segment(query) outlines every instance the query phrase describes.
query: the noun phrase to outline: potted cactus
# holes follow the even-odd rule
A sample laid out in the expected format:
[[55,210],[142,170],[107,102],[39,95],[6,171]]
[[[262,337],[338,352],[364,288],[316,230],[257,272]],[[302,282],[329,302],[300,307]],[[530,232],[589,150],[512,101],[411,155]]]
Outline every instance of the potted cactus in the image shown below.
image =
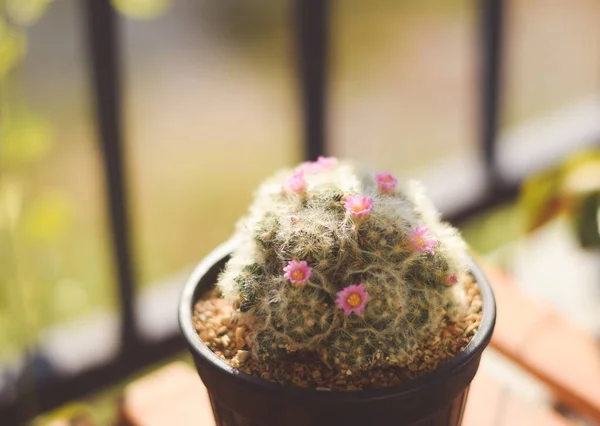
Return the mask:
[[468,256],[464,242],[453,228],[443,223],[416,183],[401,183],[389,173],[374,174],[348,161],[320,157],[316,162],[301,163],[295,170],[283,170],[260,186],[248,215],[239,222],[235,236],[201,263],[185,286],[180,305],[180,325],[199,373],[208,390],[217,423],[222,426],[329,425],[400,424],[459,425],[470,382],[476,373],[481,353],[489,341],[495,321],[495,306],[492,292],[484,276]]

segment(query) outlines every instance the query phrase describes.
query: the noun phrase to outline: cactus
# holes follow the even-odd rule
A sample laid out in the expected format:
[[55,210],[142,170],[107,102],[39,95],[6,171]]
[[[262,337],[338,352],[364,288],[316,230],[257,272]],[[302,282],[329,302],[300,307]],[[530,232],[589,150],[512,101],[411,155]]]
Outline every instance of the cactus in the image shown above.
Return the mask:
[[459,317],[466,309],[464,287],[460,284],[466,271],[466,247],[456,230],[440,221],[438,214],[415,182],[400,183],[388,173],[375,175],[351,162],[320,157],[318,161],[304,163],[293,170],[283,170],[265,182],[258,190],[248,215],[238,223],[236,234],[238,245],[217,282],[222,295],[233,302],[237,309],[236,319],[250,330],[252,355],[261,362],[299,351],[315,352],[325,364],[335,369],[363,370],[378,366],[407,366],[415,360],[420,344],[440,333],[442,325]]

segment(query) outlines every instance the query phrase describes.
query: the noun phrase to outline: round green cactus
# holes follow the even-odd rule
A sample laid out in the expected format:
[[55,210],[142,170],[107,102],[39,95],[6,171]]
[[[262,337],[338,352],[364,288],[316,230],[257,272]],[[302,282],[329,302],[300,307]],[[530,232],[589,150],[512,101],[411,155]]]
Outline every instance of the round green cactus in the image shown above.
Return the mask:
[[331,368],[357,370],[380,366],[407,366],[413,361],[421,344],[439,333],[444,320],[454,320],[466,310],[464,288],[460,284],[466,269],[466,249],[463,241],[452,227],[440,222],[438,213],[423,195],[419,185],[413,182],[401,184],[388,173],[374,175],[350,162],[321,157],[315,162],[303,163],[294,170],[282,170],[259,188],[249,214],[239,222],[236,234],[238,246],[217,282],[223,295],[238,306],[237,320],[247,326],[252,340],[251,351],[256,358],[266,360],[297,351],[313,351]]

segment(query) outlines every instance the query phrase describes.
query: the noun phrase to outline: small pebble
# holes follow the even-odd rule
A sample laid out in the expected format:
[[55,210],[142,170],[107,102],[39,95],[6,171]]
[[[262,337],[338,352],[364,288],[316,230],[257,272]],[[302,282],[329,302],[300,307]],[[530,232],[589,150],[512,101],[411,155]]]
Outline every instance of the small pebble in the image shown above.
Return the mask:
[[223,337],[222,335],[221,341],[224,346],[229,346],[230,342],[230,339],[228,335],[224,335]]
[[248,351],[242,350],[238,350],[237,354],[236,354],[239,361],[242,363],[246,362],[250,357],[250,352]]
[[235,331],[235,338],[236,344],[238,348],[242,348],[245,344],[245,340],[244,340],[246,332],[246,331],[245,327],[237,327]]
[[464,333],[465,335],[469,335],[472,332],[476,331],[478,328],[480,324],[479,321],[478,321],[469,325],[466,329]]

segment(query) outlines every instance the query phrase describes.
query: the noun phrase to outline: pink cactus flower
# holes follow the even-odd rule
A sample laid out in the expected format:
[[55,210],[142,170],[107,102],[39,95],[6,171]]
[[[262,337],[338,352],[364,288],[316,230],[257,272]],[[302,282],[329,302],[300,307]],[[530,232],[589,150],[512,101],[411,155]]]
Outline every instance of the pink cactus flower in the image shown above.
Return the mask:
[[333,157],[327,157],[319,156],[316,161],[309,161],[301,163],[297,170],[308,173],[316,173],[324,171],[329,169],[337,164],[338,162],[337,158]]
[[349,196],[345,198],[344,208],[351,213],[352,216],[362,218],[369,214],[372,210],[373,200],[365,196],[355,195],[353,196]]
[[371,299],[365,289],[365,284],[361,283],[361,284],[350,285],[337,293],[336,304],[337,307],[343,310],[346,316],[350,316],[354,312],[358,317],[364,312],[366,303]]
[[295,173],[292,177],[288,178],[286,182],[287,188],[294,192],[299,194],[305,192],[306,188],[306,183],[304,179],[304,172],[300,171]]
[[327,169],[328,169],[336,165],[338,162],[337,158],[333,157],[327,157],[319,156],[317,160],[317,162],[322,168]]
[[389,173],[385,172],[386,173],[376,174],[376,178],[380,191],[387,193],[392,192],[396,188],[397,184],[397,179]]
[[291,224],[295,224],[299,222],[299,217],[295,215],[289,215],[291,216],[287,216],[291,223]]
[[414,249],[420,252],[424,252],[432,254],[435,254],[433,247],[437,246],[439,242],[436,238],[427,234],[429,230],[427,227],[421,226],[417,226],[413,232],[410,238],[411,243]]
[[309,173],[315,173],[320,172],[322,168],[323,167],[316,162],[308,161],[300,164],[297,169],[300,172]]
[[289,264],[284,268],[285,275],[284,276],[288,279],[294,284],[301,285],[305,284],[310,277],[312,272],[312,268],[308,266],[306,261],[301,261],[293,260],[287,263]]
[[446,286],[451,286],[457,283],[458,281],[456,274],[447,274],[444,279],[444,282]]

